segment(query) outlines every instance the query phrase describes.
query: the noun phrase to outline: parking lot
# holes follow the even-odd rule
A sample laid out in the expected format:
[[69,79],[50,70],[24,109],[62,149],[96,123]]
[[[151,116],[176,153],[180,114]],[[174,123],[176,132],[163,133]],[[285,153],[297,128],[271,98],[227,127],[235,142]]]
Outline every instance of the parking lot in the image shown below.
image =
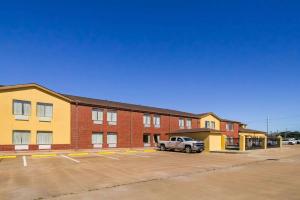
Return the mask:
[[164,152],[138,149],[114,151],[62,153],[37,154],[32,155],[4,156],[0,157],[0,194],[1,200],[12,199],[128,199],[251,199],[299,199],[300,193],[300,145],[295,146],[286,146],[281,149],[256,150],[238,154],[218,153],[200,153],[188,154],[177,152]]

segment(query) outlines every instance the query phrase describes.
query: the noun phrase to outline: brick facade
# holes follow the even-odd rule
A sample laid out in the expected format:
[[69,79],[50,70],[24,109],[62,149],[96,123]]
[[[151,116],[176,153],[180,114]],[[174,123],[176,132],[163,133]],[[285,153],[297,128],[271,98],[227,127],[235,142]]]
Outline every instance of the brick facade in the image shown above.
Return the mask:
[[[221,132],[224,134],[228,137],[238,138],[239,136],[239,123],[235,122],[231,122],[221,121],[220,128]],[[233,125],[233,131],[226,130],[226,124],[228,123],[232,123]]]
[[[160,128],[155,128],[153,125],[153,118],[154,114],[151,114],[151,127],[144,127],[143,120],[143,116],[145,113],[134,111],[121,110],[117,110],[117,125],[108,125],[106,118],[107,112],[110,109],[103,108],[103,124],[94,124],[92,120],[92,111],[93,107],[89,106],[72,104],[71,109],[71,134],[72,148],[79,149],[86,149],[93,148],[92,141],[92,132],[99,132],[103,133],[103,148],[107,148],[107,133],[113,132],[117,134],[117,147],[121,148],[128,147],[144,147],[143,138],[144,134],[150,134],[150,145],[153,146],[155,145],[154,140],[154,135],[159,133],[161,141],[169,139],[167,133],[179,129],[179,125],[178,121],[180,117],[174,116],[170,116],[158,114],[160,117]],[[192,128],[198,128],[198,119],[194,118],[192,120]]]

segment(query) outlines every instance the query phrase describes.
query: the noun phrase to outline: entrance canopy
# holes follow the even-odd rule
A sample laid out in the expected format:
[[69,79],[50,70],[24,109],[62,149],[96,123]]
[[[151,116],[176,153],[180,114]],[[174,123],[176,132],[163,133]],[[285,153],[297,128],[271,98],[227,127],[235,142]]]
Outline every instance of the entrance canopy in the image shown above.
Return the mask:
[[221,133],[221,131],[216,130],[212,129],[202,128],[197,128],[193,129],[182,129],[169,133],[169,136],[184,136],[192,138],[196,140],[202,140],[205,144],[205,150],[208,151],[218,151],[222,149],[221,142],[222,138]]

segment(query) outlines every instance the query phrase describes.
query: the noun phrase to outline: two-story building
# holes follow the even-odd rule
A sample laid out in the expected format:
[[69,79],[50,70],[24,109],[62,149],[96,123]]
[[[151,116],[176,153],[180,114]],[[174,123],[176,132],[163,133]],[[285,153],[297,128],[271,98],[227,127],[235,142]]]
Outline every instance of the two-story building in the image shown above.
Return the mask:
[[171,110],[152,107],[130,104],[76,96],[68,95],[63,95],[72,100],[71,111],[71,122],[72,126],[71,131],[72,139],[72,143],[75,148],[130,147],[154,146],[160,139],[164,140],[168,139],[168,133],[174,130],[183,129],[190,129],[197,128],[198,124],[198,118],[195,114]]
[[262,137],[266,134],[264,132],[246,129],[245,125],[237,121],[223,119],[211,112],[200,114],[196,114],[167,109],[132,104],[61,94],[53,91],[37,84],[20,84],[22,85],[4,86],[0,86],[0,151],[5,150],[27,150],[50,149],[67,149],[71,148],[78,149],[96,148],[135,147],[144,147],[153,146],[160,140],[167,140],[170,135],[184,135],[199,139],[204,140],[206,149],[212,151],[221,149],[222,136],[226,136],[233,146],[238,144],[240,135],[247,138],[252,137]]
[[71,134],[71,100],[64,96],[36,84],[23,84],[25,85],[4,86],[0,87],[0,150],[26,150],[49,149],[65,149],[70,148]]

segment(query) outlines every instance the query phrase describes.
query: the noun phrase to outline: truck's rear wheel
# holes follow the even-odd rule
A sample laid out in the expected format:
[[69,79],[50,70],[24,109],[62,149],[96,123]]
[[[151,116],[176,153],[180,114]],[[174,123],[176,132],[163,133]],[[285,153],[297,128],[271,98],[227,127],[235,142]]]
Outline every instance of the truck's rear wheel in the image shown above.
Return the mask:
[[160,149],[161,151],[165,151],[166,149],[165,145],[160,145]]
[[186,146],[185,149],[186,154],[187,153],[191,153],[192,151],[191,147],[190,146]]

